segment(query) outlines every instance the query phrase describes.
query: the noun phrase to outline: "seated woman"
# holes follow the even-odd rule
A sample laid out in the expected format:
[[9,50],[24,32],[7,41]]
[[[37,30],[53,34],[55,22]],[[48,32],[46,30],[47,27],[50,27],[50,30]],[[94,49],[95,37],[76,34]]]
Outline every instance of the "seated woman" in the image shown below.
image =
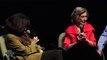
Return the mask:
[[14,55],[9,56],[11,57],[11,60],[63,60],[62,56],[61,51],[57,50],[47,51],[46,52],[42,50],[44,49],[39,45],[37,43],[39,40],[37,36],[33,36],[32,39],[29,35],[30,30],[29,32],[27,29],[30,24],[30,19],[28,17],[21,13],[16,13],[18,14],[15,14],[9,17],[6,21],[6,26],[7,32],[5,36],[6,38],[6,42],[7,48],[8,50],[12,50],[13,54]]
[[[93,48],[96,47],[96,40],[94,34],[95,29],[94,28],[92,25],[87,22],[89,14],[86,8],[80,7],[76,7],[73,11],[71,15],[72,20],[71,18],[72,24],[73,25],[69,26],[66,30],[65,29],[66,35],[64,39],[64,47],[67,51],[66,54],[69,55],[69,59],[70,58],[73,60],[88,60],[86,59],[92,60],[96,60],[96,50]],[[68,58],[68,56],[66,57]]]

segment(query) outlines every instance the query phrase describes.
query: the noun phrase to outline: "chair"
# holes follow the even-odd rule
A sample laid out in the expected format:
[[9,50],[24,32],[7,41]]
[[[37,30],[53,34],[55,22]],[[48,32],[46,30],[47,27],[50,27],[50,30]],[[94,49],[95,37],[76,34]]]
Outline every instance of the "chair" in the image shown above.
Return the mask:
[[5,42],[5,38],[2,36],[0,36],[0,48],[2,59],[3,60],[10,60],[10,59],[7,53],[7,50]]
[[58,47],[63,49],[64,47],[63,46],[64,38],[66,34],[67,33],[63,32],[59,35],[58,40]]

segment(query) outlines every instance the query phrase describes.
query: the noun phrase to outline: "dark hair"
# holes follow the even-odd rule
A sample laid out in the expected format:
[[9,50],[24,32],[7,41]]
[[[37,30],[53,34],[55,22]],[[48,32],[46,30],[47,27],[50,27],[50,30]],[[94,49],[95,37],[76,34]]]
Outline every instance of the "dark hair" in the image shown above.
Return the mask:
[[26,28],[30,25],[30,19],[25,15],[21,13],[17,13],[13,15],[8,18],[7,18],[5,22],[6,22],[6,26],[7,30],[9,33],[13,33],[17,35],[19,35],[23,33]]
[[89,16],[89,14],[86,8],[80,7],[76,7],[73,11],[71,15],[71,19],[72,17],[71,22],[74,23],[75,23],[76,18],[79,18],[80,15],[85,12],[88,14],[88,18]]

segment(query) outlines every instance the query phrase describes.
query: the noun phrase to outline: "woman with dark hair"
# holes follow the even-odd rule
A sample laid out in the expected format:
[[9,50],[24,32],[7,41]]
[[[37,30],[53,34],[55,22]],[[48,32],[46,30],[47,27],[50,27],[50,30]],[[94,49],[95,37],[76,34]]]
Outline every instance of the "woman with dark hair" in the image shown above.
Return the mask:
[[35,59],[40,60],[41,59],[42,53],[43,52],[39,52],[39,49],[43,50],[41,49],[43,48],[38,45],[36,45],[36,41],[38,40],[37,36],[36,39],[31,39],[28,35],[26,31],[27,27],[29,26],[30,22],[29,18],[25,15],[21,13],[16,13],[18,14],[15,14],[9,17],[6,21],[6,28],[7,32],[6,37],[6,43],[8,51],[9,50],[13,50],[11,51],[15,54],[11,56],[11,59],[16,60],[37,60]]
[[[9,32],[14,33],[12,32],[16,33],[14,32],[19,33],[23,33],[23,32],[30,24],[30,19],[28,17],[21,13],[18,13],[14,15],[9,17],[6,21],[6,26],[9,31]],[[15,31],[10,31],[10,30],[14,30]]]
[[12,51],[14,53],[10,55],[11,59],[12,60],[53,60],[51,59],[56,60],[62,60],[62,56],[61,51],[57,50],[48,51],[44,52],[43,49],[44,48],[37,44],[37,43],[39,40],[37,36],[35,34],[32,38],[32,35],[30,35],[31,31],[29,30],[28,30],[30,23],[30,19],[25,15],[21,13],[16,13],[18,14],[15,14],[11,16],[6,20],[6,24],[7,34],[5,35],[6,41],[6,43],[7,49]]
[[[95,29],[94,29],[92,25],[87,22],[89,15],[89,14],[86,8],[80,7],[76,7],[73,11],[71,15],[72,20],[71,18],[71,20],[73,24],[70,26],[65,30],[66,34],[66,35],[64,39],[64,47],[67,51],[67,53],[65,54],[69,55],[70,58],[75,60],[79,60],[77,59],[81,60],[85,60],[89,59],[92,60],[93,57],[96,57],[92,55],[95,55],[90,53],[91,51],[93,53],[94,50],[90,48],[95,48],[96,46],[96,40],[94,34]],[[87,59],[85,59],[86,57]]]

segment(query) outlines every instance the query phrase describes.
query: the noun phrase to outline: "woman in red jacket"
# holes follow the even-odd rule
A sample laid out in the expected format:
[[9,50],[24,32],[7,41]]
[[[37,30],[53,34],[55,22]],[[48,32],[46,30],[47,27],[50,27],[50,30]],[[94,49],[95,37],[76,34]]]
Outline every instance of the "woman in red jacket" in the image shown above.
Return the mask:
[[[89,15],[89,14],[86,8],[80,7],[76,7],[73,11],[71,15],[73,24],[70,26],[65,30],[66,34],[65,38],[64,39],[64,48],[68,50],[67,53],[70,57],[72,59],[77,60],[75,59],[83,60],[87,60],[85,58],[89,57],[87,56],[92,57],[88,54],[91,54],[86,52],[89,52],[94,49],[89,50],[91,49],[88,47],[96,47],[96,41],[93,31],[95,31],[95,30],[92,25],[87,22]],[[68,53],[69,50],[70,53]]]

